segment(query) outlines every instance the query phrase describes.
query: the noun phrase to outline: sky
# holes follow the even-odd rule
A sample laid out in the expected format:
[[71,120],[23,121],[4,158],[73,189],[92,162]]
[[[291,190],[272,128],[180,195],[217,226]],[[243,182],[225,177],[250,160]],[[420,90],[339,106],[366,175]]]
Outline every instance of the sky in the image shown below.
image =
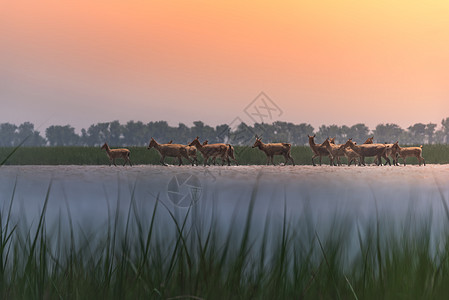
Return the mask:
[[70,125],[79,130],[96,123],[118,120],[123,124],[131,120],[145,122],[165,120],[172,126],[182,123],[191,126],[197,119],[213,126],[220,124],[284,121],[311,124],[316,128],[323,124],[352,125],[362,122],[372,129],[379,123],[394,123],[404,128],[416,123],[438,123],[449,114],[449,1],[382,0],[370,1],[351,0],[293,1],[228,1],[88,0],[16,0],[3,2],[0,7],[0,122],[18,124],[29,121],[42,128],[52,125]]

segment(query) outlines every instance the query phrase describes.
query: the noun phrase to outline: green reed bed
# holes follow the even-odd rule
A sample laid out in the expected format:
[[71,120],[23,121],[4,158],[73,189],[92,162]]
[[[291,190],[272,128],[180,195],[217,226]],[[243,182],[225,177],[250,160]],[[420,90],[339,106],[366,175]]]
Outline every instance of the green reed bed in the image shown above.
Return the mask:
[[[0,162],[8,157],[5,164],[10,165],[108,165],[109,161],[104,150],[102,150],[98,147],[20,147],[9,157],[14,148],[0,148]],[[258,149],[251,148],[250,146],[235,146],[235,155],[240,164],[245,165],[262,165],[266,163],[266,157],[264,153]],[[445,164],[449,163],[449,145],[424,145],[423,150],[423,155],[427,163],[436,164]],[[134,164],[159,164],[160,157],[157,151],[154,149],[149,150],[145,147],[128,147],[131,152],[131,159]],[[312,150],[307,146],[294,146],[292,149],[292,155],[297,165],[311,165]],[[285,162],[283,156],[275,156],[275,163],[277,164]],[[177,158],[166,158],[166,162],[172,164],[178,164]],[[417,158],[407,158],[407,164],[417,164]],[[329,164],[329,160],[326,156],[323,160],[323,164]],[[198,154],[198,159],[201,164],[203,162],[201,154]],[[117,160],[117,164],[123,164],[123,161]],[[346,163],[346,159],[344,157],[341,162]],[[318,157],[314,160],[318,165]],[[367,162],[372,162],[372,159],[367,159]],[[186,164],[187,160],[183,159]]]
[[256,187],[240,222],[235,216],[230,220],[220,220],[219,214],[201,215],[196,205],[189,208],[176,210],[157,200],[148,215],[139,210],[132,194],[127,213],[119,213],[118,204],[115,211],[109,210],[109,218],[104,226],[88,232],[72,221],[69,208],[64,216],[61,212],[57,225],[47,223],[46,210],[51,190],[50,186],[39,217],[30,225],[19,216],[12,216],[11,211],[14,195],[9,203],[4,203],[0,215],[0,299],[135,299],[139,298],[160,299],[445,299],[449,291],[449,232],[439,233],[434,241],[430,238],[432,218],[414,219],[412,212],[401,224],[380,215],[362,223],[349,221],[342,215],[336,215],[325,230],[317,230],[307,211],[291,215],[286,205],[279,219],[267,213],[262,228],[255,228],[253,221],[263,216],[253,214],[256,201]]

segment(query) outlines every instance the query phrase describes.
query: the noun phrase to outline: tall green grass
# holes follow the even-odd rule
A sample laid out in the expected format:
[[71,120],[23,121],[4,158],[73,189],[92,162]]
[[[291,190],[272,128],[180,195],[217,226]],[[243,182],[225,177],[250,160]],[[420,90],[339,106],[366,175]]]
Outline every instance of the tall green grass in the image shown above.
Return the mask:
[[[96,147],[20,147],[18,148],[0,148],[0,161],[4,161],[6,165],[105,165],[110,164],[105,152]],[[235,146],[235,155],[240,164],[245,165],[262,165],[266,163],[266,157],[264,153],[258,149],[254,149],[248,146]],[[449,145],[425,145],[423,148],[423,155],[427,163],[438,164],[445,164],[449,163]],[[154,149],[149,150],[144,147],[130,147],[132,164],[159,164],[160,158],[158,152]],[[312,152],[308,146],[296,146],[292,148],[292,155],[297,165],[311,165]],[[275,156],[275,164],[283,163],[285,159],[281,156]],[[177,164],[177,158],[166,158],[166,163]],[[407,164],[417,164],[417,158],[407,158]],[[323,164],[329,164],[329,158],[323,158]],[[198,154],[198,159],[201,164],[202,160],[201,154]],[[118,159],[117,162],[119,164],[124,162]],[[372,162],[372,159],[367,159],[367,162]],[[318,163],[317,157],[314,162]],[[346,162],[345,157],[342,162]],[[188,163],[185,159],[183,163]]]
[[[307,211],[292,213],[284,203],[284,213],[280,218],[267,214],[263,228],[255,228],[254,220],[262,216],[254,216],[257,187],[249,200],[243,220],[219,220],[219,214],[201,215],[198,206],[175,211],[160,201],[155,201],[150,214],[146,215],[139,209],[133,192],[128,210],[121,214],[118,200],[116,210],[108,209],[109,218],[104,226],[89,232],[73,223],[69,208],[66,216],[60,215],[57,224],[48,224],[46,214],[51,187],[50,183],[39,218],[31,225],[10,213],[15,194],[0,212],[0,299],[134,299],[138,298],[161,299],[445,299],[449,291],[449,231],[439,234],[435,246],[431,240],[431,215],[426,219],[414,219],[412,214],[400,225],[380,215],[364,223],[348,222],[346,218],[336,214],[326,230],[317,230]],[[161,223],[161,214],[168,218]]]

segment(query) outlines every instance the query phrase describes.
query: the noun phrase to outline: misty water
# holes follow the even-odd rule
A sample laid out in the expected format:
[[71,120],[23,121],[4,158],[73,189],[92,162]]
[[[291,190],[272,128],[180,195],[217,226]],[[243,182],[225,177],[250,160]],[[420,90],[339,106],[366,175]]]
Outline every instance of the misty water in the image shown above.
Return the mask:
[[36,226],[48,192],[48,205],[45,213],[47,227],[51,229],[60,226],[67,228],[69,220],[74,224],[74,229],[86,232],[97,232],[103,230],[108,222],[112,220],[118,210],[121,220],[127,217],[131,207],[130,218],[138,217],[149,222],[156,200],[160,203],[157,208],[156,223],[160,232],[170,232],[174,225],[173,218],[177,218],[181,221],[188,211],[198,226],[207,226],[213,222],[225,231],[230,227],[242,228],[247,218],[248,208],[253,198],[252,233],[260,234],[268,217],[272,225],[282,224],[284,218],[293,225],[306,223],[322,236],[332,230],[336,223],[345,222],[348,235],[355,234],[355,227],[379,220],[397,225],[399,229],[412,218],[414,223],[424,220],[435,236],[444,231],[448,221],[443,201],[449,201],[449,165],[437,165],[396,167],[386,166],[349,167],[311,166],[233,166],[229,167],[213,166],[208,167],[198,166],[155,166],[139,165],[134,167],[83,166],[0,166],[0,201],[4,223],[8,207],[12,200],[12,221],[19,226]]

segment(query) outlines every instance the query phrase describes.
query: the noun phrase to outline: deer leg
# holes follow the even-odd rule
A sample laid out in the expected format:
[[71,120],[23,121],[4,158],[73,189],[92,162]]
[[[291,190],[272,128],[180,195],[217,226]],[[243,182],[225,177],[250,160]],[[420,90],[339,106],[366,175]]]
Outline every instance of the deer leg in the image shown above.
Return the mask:
[[312,156],[312,162],[313,166],[317,166],[316,165],[314,161],[314,157],[315,158],[319,155],[316,154]]
[[272,164],[275,165],[273,160],[274,156],[275,155],[270,155],[270,159]]
[[389,166],[391,166],[391,164],[390,160],[386,154],[383,154],[383,156],[386,161],[385,166],[388,162]]
[[115,160],[115,158],[113,158],[113,163],[116,167],[117,166]]
[[[182,156],[188,160],[191,165],[192,163],[192,167],[194,164],[192,160],[191,160],[188,154],[189,153],[182,153]],[[182,160],[180,156],[179,159],[181,159],[181,163],[182,165]]]
[[289,159],[288,154],[284,154],[285,161],[284,165],[287,165]]
[[320,167],[322,164],[322,157],[323,156],[319,155],[319,161]]
[[293,158],[289,153],[289,157],[292,162],[293,166],[295,166],[295,163]]
[[168,165],[164,162],[165,156],[166,155],[162,155],[161,158],[160,162],[161,162],[162,165],[166,166]]
[[382,164],[382,162],[381,155],[378,155],[375,157],[376,163],[377,166],[381,166]]
[[378,166],[382,164],[382,161],[380,157],[381,157],[380,155],[376,155],[374,160],[376,165]]
[[266,165],[269,165],[270,159],[269,155],[267,155],[267,160]]
[[406,166],[406,156],[403,157],[404,166]]

